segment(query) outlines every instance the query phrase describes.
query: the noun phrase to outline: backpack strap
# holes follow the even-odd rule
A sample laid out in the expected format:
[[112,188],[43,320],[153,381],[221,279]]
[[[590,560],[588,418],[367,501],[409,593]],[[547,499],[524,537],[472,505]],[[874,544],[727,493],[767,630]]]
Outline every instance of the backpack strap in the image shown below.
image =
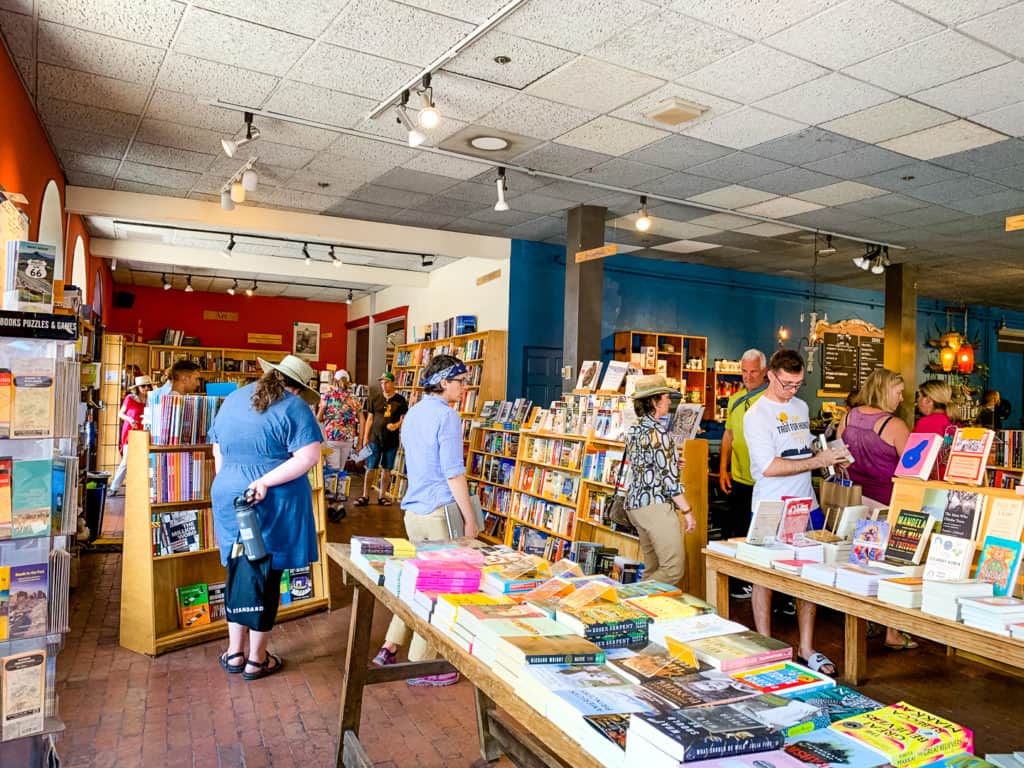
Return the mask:
[[764,391],[767,387],[767,381],[753,390],[748,391],[742,396],[736,399],[730,409],[730,414],[740,405],[744,403]]

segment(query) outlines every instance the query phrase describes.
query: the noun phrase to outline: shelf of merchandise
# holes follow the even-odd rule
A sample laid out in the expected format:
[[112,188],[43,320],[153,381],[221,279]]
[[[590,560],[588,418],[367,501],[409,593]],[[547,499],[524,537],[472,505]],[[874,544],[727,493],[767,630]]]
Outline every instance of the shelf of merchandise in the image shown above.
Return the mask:
[[476,333],[450,337],[445,339],[400,345],[396,349],[394,370],[396,377],[396,388],[409,401],[410,407],[422,394],[422,388],[419,384],[422,370],[436,354],[452,354],[460,358],[469,368],[469,375],[472,385],[466,388],[465,394],[476,399],[471,408],[465,408],[465,402],[459,404],[460,415],[472,416],[478,413],[483,401],[503,399],[506,387],[506,361],[507,331],[481,331]]
[[[705,367],[708,360],[708,339],[704,336],[692,336],[665,332],[629,330],[614,333],[614,359],[635,364],[646,374],[659,373],[659,363],[664,366],[664,373],[668,378],[677,380],[687,403],[705,403],[708,372]],[[644,355],[644,350],[654,347],[654,355]]]
[[[510,509],[513,489],[511,484],[488,479],[474,471],[479,463],[479,470],[498,463],[511,461],[513,466],[508,478],[513,478],[519,438],[519,425],[508,425],[479,422],[469,422],[471,428],[466,446],[466,470],[471,494],[478,495],[484,515],[484,531],[480,535],[481,540],[491,543],[504,543],[508,527],[508,514],[497,508],[501,497],[505,497],[505,510]],[[502,448],[500,452],[495,450],[500,444]]]
[[1024,477],[1024,430],[1001,429],[995,431],[995,436],[986,471],[986,484],[990,486],[1012,490],[1018,486]]
[[382,495],[390,497],[395,502],[400,501],[407,489],[408,481],[408,477],[405,471],[405,457],[404,448],[400,445],[396,454],[395,467],[391,472],[390,485],[385,493],[383,486],[384,479],[383,472],[379,472],[374,487],[377,491],[379,496]]
[[[226,581],[226,569],[221,565],[219,548],[207,548],[196,552],[153,556],[152,513],[178,508],[204,510],[207,524],[212,525],[208,482],[212,479],[212,446],[208,444],[163,446],[152,445],[148,431],[133,431],[129,437],[121,585],[120,645],[133,651],[155,656],[168,651],[208,641],[227,635],[227,623],[223,620],[183,630],[179,626],[175,588],[193,584]],[[200,500],[155,504],[150,502],[149,457],[151,453],[189,452],[199,450],[210,454],[208,480]],[[314,591],[310,598],[280,607],[278,622],[329,608],[329,584],[325,557],[322,553],[326,540],[322,467],[318,464],[309,472],[320,556],[310,567]]]
[[704,418],[710,420],[724,422],[727,416],[727,407],[729,398],[738,391],[743,388],[742,375],[739,371],[722,371],[710,368],[707,375],[707,391],[705,395],[706,408]]

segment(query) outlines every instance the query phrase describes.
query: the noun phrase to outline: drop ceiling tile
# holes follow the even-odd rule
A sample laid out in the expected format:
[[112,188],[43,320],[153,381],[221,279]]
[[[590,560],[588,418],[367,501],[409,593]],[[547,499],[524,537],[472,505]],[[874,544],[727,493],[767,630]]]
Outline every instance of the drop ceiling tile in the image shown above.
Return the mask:
[[526,91],[532,95],[599,113],[605,113],[656,89],[665,84],[662,80],[627,70],[599,60],[585,57],[578,57],[531,85]]
[[509,204],[516,210],[539,214],[554,214],[563,212],[572,206],[572,202],[538,193],[528,193],[521,195],[517,195],[509,200]]
[[997,170],[985,171],[981,174],[986,178],[1006,186],[1024,190],[1024,164],[1023,164]]
[[[395,139],[405,143],[408,136],[407,132],[403,126],[397,122],[395,113],[391,111],[383,114],[375,120],[363,119],[352,127],[363,133]],[[467,127],[467,123],[454,119],[450,115],[444,115],[442,110],[443,118],[435,128],[423,131],[426,135],[426,146],[437,146],[454,134],[458,133]],[[409,110],[411,120],[416,124],[418,115],[417,110]]]
[[87,187],[103,189],[112,189],[114,182],[113,177],[99,175],[91,173],[69,169],[67,173],[68,183],[73,185]]
[[689,240],[679,240],[658,245],[657,250],[667,251],[675,253],[692,253],[720,248],[718,244]]
[[[548,237],[565,233],[565,225],[562,220],[546,216],[542,216],[519,225],[510,227],[508,234],[511,238],[535,241],[540,241]],[[619,253],[623,252],[621,247]]]
[[500,224],[490,223],[469,218],[461,218],[443,227],[444,230],[462,232],[473,234],[492,236],[506,236],[508,227]]
[[143,3],[126,3],[121,0],[91,0],[87,3],[76,0],[37,0],[39,18],[73,27],[161,48],[167,48],[177,28],[185,5],[175,0],[153,0]]
[[604,152],[614,155],[623,155],[664,137],[670,135],[665,131],[661,131],[638,124],[604,116],[591,121],[558,137],[558,143],[576,147],[593,152]]
[[329,149],[330,153],[366,163],[367,167],[379,168],[383,172],[413,160],[419,155],[420,151],[409,147],[377,141],[371,138],[367,138],[346,134],[334,134],[335,138]]
[[770,200],[740,209],[744,212],[775,219],[793,216],[822,208],[824,206],[790,197],[778,197]]
[[933,163],[923,162],[915,162],[861,178],[861,182],[893,191],[912,195],[915,188],[929,184],[950,179],[963,178],[965,174],[941,167]]
[[751,45],[679,79],[682,84],[735,101],[748,104],[791,88],[826,74],[826,69],[788,55],[780,51],[760,45]]
[[620,31],[653,13],[656,9],[641,0],[533,0],[523,5],[497,28],[503,32],[581,53],[591,50]]
[[959,0],[955,3],[948,0],[903,0],[904,4],[920,12],[947,24],[956,25],[1019,1],[1017,0]]
[[443,116],[447,116],[463,121],[471,122],[493,110],[516,95],[516,91],[506,87],[476,80],[442,71],[434,75],[432,82],[435,103]]
[[234,0],[193,0],[192,5],[229,15],[265,26],[308,37],[316,37],[323,33],[333,18],[337,15],[340,5],[336,0],[288,0],[287,12],[283,12],[280,4],[274,0],[248,0],[242,4]]
[[261,140],[258,145],[254,145],[251,154],[257,156],[261,163],[267,163],[278,166],[297,169],[303,167],[313,159],[316,153],[312,150]]
[[902,212],[919,208],[927,207],[927,203],[917,199],[903,195],[890,193],[890,194],[845,204],[839,207],[838,210],[846,210],[865,217],[878,217]]
[[462,180],[470,179],[488,170],[489,166],[482,163],[426,152],[419,152],[416,157],[404,164],[404,168],[411,170]]
[[40,20],[38,45],[39,61],[83,72],[150,86],[154,81],[165,53],[160,49]]
[[[522,89],[575,57],[571,52],[500,32],[494,31],[480,38],[467,49],[461,51],[455,59],[444,66],[445,70],[481,80],[518,89]],[[506,64],[499,64],[494,59],[500,55],[512,60]]]
[[886,190],[852,181],[842,181],[836,183],[794,194],[793,197],[827,206],[835,206],[888,194]]
[[[506,174],[507,184],[511,196],[539,190],[549,185],[552,180],[542,177],[512,170],[508,170]],[[470,181],[476,184],[481,184],[493,189],[496,177],[496,170],[493,166]]]
[[582,180],[608,184],[620,187],[638,187],[656,179],[665,176],[669,173],[667,169],[635,162],[620,158],[615,158],[575,176]]
[[480,209],[486,202],[482,195],[479,200],[469,201],[450,197],[434,196],[414,207],[417,210],[449,216],[453,219],[467,216]]
[[[596,197],[600,196],[603,191],[569,181],[559,181],[548,185],[543,189],[546,196],[563,199],[575,203],[586,203]],[[494,193],[491,193],[487,196],[491,197]]]
[[188,193],[188,188],[176,188],[124,179],[123,178],[115,181],[113,188],[117,191],[131,192],[141,194],[146,194],[164,197],[186,197]]
[[438,229],[454,221],[457,217],[446,214],[409,209],[397,213],[392,219],[393,223],[404,225],[434,229]]
[[932,203],[943,204],[1007,192],[1006,188],[992,182],[974,177],[967,177],[962,179],[949,180],[916,188],[913,192],[914,196]]
[[666,10],[642,20],[594,49],[590,55],[633,70],[643,72],[668,80],[674,80],[712,63],[748,45],[744,38],[686,17],[672,11]]
[[965,218],[963,213],[947,207],[933,205],[927,207],[882,217],[885,220],[904,227],[926,227],[936,223],[940,223]]
[[824,158],[865,147],[862,143],[821,129],[811,127],[750,148],[749,152],[781,162],[796,165],[805,165]]
[[595,118],[596,113],[549,101],[524,93],[516,95],[476,121],[480,125],[497,128],[527,136],[549,140],[561,135]]
[[441,191],[438,196],[442,198],[450,198],[475,204],[473,210],[477,210],[489,200],[494,198],[495,190],[493,182],[489,184],[468,181],[459,183]]
[[515,210],[514,205],[509,200],[510,211],[495,211],[492,204],[469,215],[472,220],[486,222],[503,226],[508,227],[519,225],[536,218],[536,214],[529,212]]
[[974,115],[971,120],[993,129],[1012,136],[1024,136],[1024,100],[1006,107]]
[[14,62],[22,78],[22,81],[29,95],[34,99],[37,95],[35,86],[36,82],[36,64],[35,59],[31,58],[15,57]]
[[211,153],[202,153],[141,142],[137,140],[133,142],[127,156],[126,160],[136,163],[142,163],[152,166],[158,166],[199,173],[206,171],[214,161],[216,157]]
[[1019,84],[1024,78],[1024,63],[1013,61],[1007,64],[984,71],[968,77],[914,94],[914,99],[963,117],[969,117],[979,113],[992,111],[1021,101]]
[[34,57],[35,48],[33,44],[33,16],[9,12],[0,10],[0,29],[12,55],[21,58],[30,59]]
[[847,179],[854,179],[880,172],[907,164],[911,159],[907,156],[871,145],[851,151],[838,154],[813,163],[808,163],[805,167],[810,170]]
[[1024,56],[1024,40],[1022,40],[1021,31],[1024,26],[1024,4],[1017,3],[962,24],[959,28],[965,33],[1018,57]]
[[949,207],[965,213],[980,215],[999,212],[1008,212],[1008,215],[1017,215],[1024,206],[1024,191],[1018,190],[1008,190],[1008,191],[995,194],[982,196],[972,199],[961,200],[949,203]]
[[652,194],[659,194],[680,199],[684,199],[710,191],[722,186],[722,182],[706,177],[679,172],[667,175],[644,185],[644,190]]
[[0,0],[0,9],[23,15],[31,16],[33,13],[34,0]]
[[[638,199],[636,195],[620,193],[606,193],[589,199],[586,204],[591,206],[602,207],[606,209],[606,217],[614,217],[623,216],[636,211],[638,204]],[[595,193],[600,193],[602,190],[594,190]],[[651,209],[650,203],[648,208]]]
[[388,221],[403,209],[393,207],[378,205],[361,201],[348,199],[343,199],[323,211],[327,215],[364,220],[381,221]]
[[87,126],[101,134],[130,138],[133,134],[139,118],[135,115],[100,108],[57,99],[41,98],[37,101],[38,112],[47,127],[60,126],[75,128]]
[[[272,143],[319,151],[323,151],[329,147],[339,138],[339,134],[329,131],[299,124],[260,117],[255,120],[261,131],[261,139]],[[241,125],[237,126],[241,136]]]
[[629,153],[625,157],[631,160],[674,170],[682,170],[733,153],[730,148],[704,141],[688,136],[672,135]]
[[477,24],[482,23],[507,4],[505,0],[402,0],[405,4],[413,6],[439,14]]
[[186,171],[133,162],[124,162],[119,173],[118,180],[131,181],[154,185],[187,190],[191,188],[200,177],[200,174]]
[[339,15],[323,37],[328,41],[344,47],[387,58],[397,58],[404,62],[425,66],[471,32],[475,25],[425,11],[390,0],[352,0]]
[[756,155],[743,152],[736,152],[729,155],[700,164],[689,169],[690,173],[733,183],[739,182],[783,170],[787,167],[785,164]]
[[819,13],[826,8],[837,4],[843,0],[788,0],[776,3],[765,3],[761,0],[669,0],[666,5],[682,13],[725,28],[745,37],[757,40],[780,31]]
[[[365,178],[348,176],[342,177],[326,176],[310,173],[306,170],[294,171],[288,170],[289,175],[283,182],[275,185],[302,191],[331,196],[345,196],[350,194],[364,184]],[[263,181],[265,168],[259,168],[260,178],[260,185]]]
[[235,133],[243,123],[239,113],[218,108],[199,103],[195,95],[161,89],[157,89],[152,96],[146,113],[146,117],[173,123],[178,123],[226,133]]
[[[684,221],[662,218],[654,218],[651,228],[647,234],[677,240],[711,236],[720,231],[712,228],[696,226]],[[624,231],[633,233],[640,238],[644,238],[644,234],[636,232],[635,228],[636,212],[628,215],[611,220],[608,225]]]
[[515,160],[516,164],[527,168],[565,175],[573,175],[598,165],[612,158],[609,154],[591,151],[556,143],[549,143],[518,156]]
[[698,203],[734,210],[773,199],[776,195],[748,187],[737,185],[730,185],[715,190],[690,197],[689,199]]
[[889,0],[860,0],[860,2],[847,2],[833,7],[809,19],[767,38],[767,43],[797,56],[840,69],[941,31],[940,25]]
[[352,95],[287,80],[274,94],[267,104],[266,109],[279,113],[307,119],[329,125],[351,127],[363,120],[366,114],[377,104],[373,101]]
[[325,196],[296,190],[281,188],[271,188],[265,195],[261,193],[258,197],[258,201],[270,207],[290,209],[306,211],[321,212],[337,204],[339,198]]
[[229,97],[232,102],[245,104],[262,104],[278,82],[276,77],[201,59],[175,52],[169,52],[157,80],[158,86],[165,89],[205,97]]
[[799,131],[806,126],[802,124],[748,107],[744,107],[687,128],[681,131],[685,134],[709,142],[737,149],[745,149]]
[[44,64],[39,64],[37,72],[38,76],[38,95],[42,98],[54,98],[131,114],[139,114],[145,105],[148,92],[147,86],[113,79]]
[[164,121],[149,119],[144,119],[140,124],[136,140],[149,144],[211,154],[219,152],[221,148],[220,141],[231,136],[228,132],[211,131],[201,128]]
[[867,143],[875,143],[953,121],[955,116],[906,99],[901,98],[826,123],[821,126],[832,132],[851,137]]
[[718,213],[713,213],[689,220],[691,224],[718,230],[736,230],[749,226],[752,221],[748,218],[730,214]]
[[891,100],[891,93],[837,73],[832,73],[757,102],[755,106],[765,111],[812,125],[819,124]]
[[324,180],[329,181],[355,179],[363,181],[369,181],[396,167],[389,162],[373,156],[361,157],[350,157],[329,152],[318,154],[302,171],[315,180]]
[[388,96],[418,74],[419,67],[386,59],[319,41],[288,73],[290,79],[324,88],[343,90],[354,95],[380,100]]
[[93,133],[63,126],[51,126],[48,131],[56,148],[61,151],[71,151],[121,160],[128,145],[128,140],[122,137]]
[[119,166],[119,160],[92,155],[87,155],[69,151],[61,151],[60,158],[65,169],[85,172],[99,176],[110,177],[114,176]]
[[736,230],[743,234],[766,238],[775,237],[800,231],[800,230],[777,224],[764,222]]
[[790,195],[810,189],[827,185],[836,181],[835,177],[797,167],[790,167],[780,171],[748,180],[747,184],[756,189],[779,195]]
[[1007,62],[1009,57],[964,35],[951,30],[946,30],[940,33],[888,52],[849,68],[847,72],[853,76],[903,95],[909,94],[955,80]]
[[[650,198],[648,207],[649,212],[654,218],[666,219],[683,222],[706,215],[706,210],[686,205],[660,202],[657,198]],[[616,216],[622,216],[629,213],[628,208],[620,213],[616,211]]]
[[[611,112],[611,116],[633,121],[652,127],[678,132],[737,109],[743,106],[735,102],[675,83],[669,83],[634,100]],[[674,97],[703,107],[707,110],[701,115],[693,120],[674,126],[650,119],[646,116],[662,106],[663,102]]]
[[964,120],[959,120],[885,142],[881,146],[896,152],[920,159],[925,160],[952,154],[1003,141],[1006,137],[1003,135]]
[[[410,192],[426,194],[436,194],[455,185],[458,181],[450,177],[400,168],[396,168],[376,178],[373,183],[390,187],[399,190],[406,190]],[[405,207],[412,207],[412,202]]]

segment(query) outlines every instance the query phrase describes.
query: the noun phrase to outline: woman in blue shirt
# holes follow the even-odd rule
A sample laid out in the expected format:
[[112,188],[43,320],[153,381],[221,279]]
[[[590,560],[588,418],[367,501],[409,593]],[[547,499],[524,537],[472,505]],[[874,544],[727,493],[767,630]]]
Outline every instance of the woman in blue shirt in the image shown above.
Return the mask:
[[[259,359],[264,374],[258,381],[231,393],[220,407],[211,434],[216,473],[211,490],[215,532],[225,567],[239,532],[233,501],[252,489],[265,546],[271,559],[270,584],[279,584],[283,569],[305,567],[318,559],[316,527],[312,509],[312,492],[305,473],[320,460],[321,430],[310,408],[299,395],[315,375],[308,363],[290,354],[279,365]],[[220,658],[221,665],[228,673],[242,673],[246,680],[258,679],[279,671],[284,662],[266,649],[277,611],[278,599],[276,587],[266,598],[256,630],[229,620],[229,648]]]

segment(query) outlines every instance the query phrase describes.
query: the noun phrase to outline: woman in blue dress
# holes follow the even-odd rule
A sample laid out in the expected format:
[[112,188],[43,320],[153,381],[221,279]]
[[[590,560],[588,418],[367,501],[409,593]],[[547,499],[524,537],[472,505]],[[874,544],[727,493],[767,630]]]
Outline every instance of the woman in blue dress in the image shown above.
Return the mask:
[[[231,393],[220,407],[211,434],[216,473],[211,490],[215,532],[225,567],[239,532],[233,501],[251,488],[268,556],[272,557],[270,583],[279,583],[283,569],[305,567],[318,559],[316,527],[312,509],[312,491],[306,476],[309,469],[320,461],[322,433],[311,409],[299,395],[315,375],[308,363],[290,354],[278,365],[259,359],[264,374],[258,381]],[[219,660],[228,673],[240,673],[248,680],[259,679],[282,669],[283,660],[267,651],[270,632],[277,612],[277,588],[268,596],[258,626],[263,632],[229,620],[229,647]]]

